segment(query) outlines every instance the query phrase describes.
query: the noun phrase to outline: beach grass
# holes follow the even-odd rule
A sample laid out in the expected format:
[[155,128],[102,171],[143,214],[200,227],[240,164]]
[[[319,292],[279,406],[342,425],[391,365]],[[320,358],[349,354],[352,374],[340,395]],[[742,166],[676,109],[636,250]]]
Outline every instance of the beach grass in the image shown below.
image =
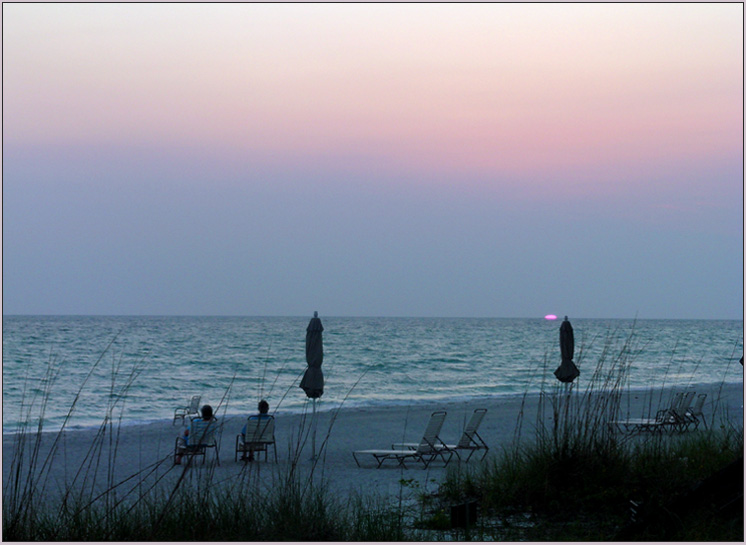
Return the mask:
[[[672,510],[671,506],[694,490],[698,484],[729,465],[743,460],[743,430],[723,428],[699,431],[686,436],[667,438],[655,438],[651,441],[622,446],[598,456],[587,456],[580,452],[571,452],[561,457],[537,444],[529,445],[519,451],[506,449],[480,466],[468,468],[454,466],[447,476],[438,493],[440,507],[471,501],[479,502],[484,523],[490,525],[494,535],[507,540],[612,540],[633,522],[632,511],[635,504],[638,518]],[[727,501],[728,493],[724,490],[720,498],[691,496],[692,508],[661,537],[661,525],[642,528],[630,538],[667,539],[695,541],[708,535],[711,540],[741,540],[743,535],[743,517],[732,511],[723,514],[719,506],[719,500]]]
[[[620,337],[617,332],[609,332],[593,375],[582,390],[573,385],[547,384],[543,386],[533,432],[526,437],[522,435],[523,418],[519,416],[515,442],[478,466],[455,466],[447,475],[438,492],[441,507],[468,501],[478,501],[493,536],[503,540],[615,540],[619,534],[629,539],[743,540],[743,509],[723,509],[718,498],[698,498],[692,492],[698,484],[725,468],[743,465],[743,427],[734,427],[725,414],[712,414],[709,427],[679,434],[643,434],[635,436],[621,435],[607,423],[623,417],[622,401],[632,361],[638,352],[633,332]],[[686,517],[671,512],[682,497],[690,497],[691,504],[699,501],[699,509],[679,509]],[[649,391],[648,398],[663,400],[664,388]],[[720,490],[723,501],[734,491]],[[742,507],[743,473],[741,467],[740,482]]]

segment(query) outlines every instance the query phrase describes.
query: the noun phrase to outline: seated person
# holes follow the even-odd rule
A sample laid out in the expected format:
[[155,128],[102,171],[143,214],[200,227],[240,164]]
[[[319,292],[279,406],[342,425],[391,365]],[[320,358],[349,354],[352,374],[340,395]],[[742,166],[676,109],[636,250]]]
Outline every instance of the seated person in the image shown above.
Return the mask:
[[201,418],[197,417],[191,420],[190,424],[184,429],[183,434],[178,437],[177,452],[174,461],[176,465],[180,464],[183,455],[189,443],[189,439],[190,435],[197,440],[203,435],[209,423],[217,421],[213,414],[213,408],[209,405],[204,405],[201,410]]
[[[268,414],[269,408],[269,403],[265,400],[261,400],[258,404],[258,414],[253,415],[249,416],[249,420],[263,420],[272,419],[273,417]],[[249,444],[249,452],[247,457],[245,453],[242,455],[241,460],[245,460],[252,461],[254,460],[253,450]],[[246,442],[246,432],[247,424],[244,424],[241,433],[244,443]]]

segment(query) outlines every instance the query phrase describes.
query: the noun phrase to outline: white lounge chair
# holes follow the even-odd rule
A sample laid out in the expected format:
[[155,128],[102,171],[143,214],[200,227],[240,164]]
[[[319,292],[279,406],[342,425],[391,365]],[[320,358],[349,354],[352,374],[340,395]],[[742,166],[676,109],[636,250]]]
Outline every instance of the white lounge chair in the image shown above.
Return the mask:
[[[374,449],[353,451],[353,456],[358,466],[361,467],[357,455],[372,455],[375,459],[379,469],[385,460],[395,460],[398,464],[406,469],[405,461],[409,459],[421,462],[426,469],[436,457],[441,457],[447,466],[454,452],[435,447],[435,445],[444,443],[438,437],[447,413],[443,411],[437,411],[432,413],[422,439],[415,449],[406,448],[400,449]],[[448,459],[444,458],[448,451]]]
[[[470,451],[465,461],[468,462],[473,454],[478,450],[483,450],[485,451],[481,459],[483,460],[487,455],[489,448],[485,442],[479,435],[477,431],[488,409],[475,409],[457,444],[447,444],[443,443],[435,444],[434,447],[439,450],[450,451],[456,454],[459,459],[461,458],[459,451]],[[392,448],[406,448],[413,449],[418,447],[417,443],[392,444]]]
[[643,418],[609,422],[609,426],[623,433],[632,434],[646,432],[684,431],[686,423],[684,416],[694,394],[694,392],[679,392],[674,395],[668,408],[662,409],[658,411],[655,418]]
[[445,445],[450,450],[452,450],[460,457],[459,451],[470,451],[465,461],[468,462],[472,455],[478,450],[484,450],[481,460],[485,458],[488,453],[489,448],[485,441],[480,437],[477,431],[488,409],[475,409],[463,432],[461,437],[457,444],[453,445]]
[[199,415],[199,406],[201,399],[201,395],[194,395],[191,399],[189,404],[185,407],[180,407],[175,409],[173,422],[172,425],[175,424],[177,419],[181,418],[183,423],[186,417],[191,417],[195,415]]
[[699,394],[694,404],[686,411],[685,416],[689,423],[693,425],[696,430],[701,422],[704,422],[707,427],[706,421],[704,418],[703,409],[707,394],[704,394]]
[[234,460],[238,461],[239,452],[244,456],[256,452],[265,452],[265,462],[268,456],[268,447],[271,445],[274,451],[275,462],[277,462],[277,455],[274,432],[275,424],[273,416],[269,415],[265,417],[259,418],[255,415],[249,417],[247,421],[245,435],[238,434],[236,438],[236,447]]
[[216,432],[218,428],[218,424],[216,420],[206,422],[201,419],[193,419],[190,425],[190,432],[188,438],[188,444],[180,450],[179,445],[179,438],[176,439],[175,452],[175,456],[181,455],[190,458],[201,455],[204,466],[206,455],[206,449],[211,448],[215,448],[215,455],[218,467],[220,464],[218,443],[216,439]]
[[673,405],[670,411],[662,413],[664,417],[668,417],[671,422],[671,426],[674,431],[682,432],[687,431],[692,422],[687,415],[695,395],[695,391],[689,391],[682,394],[678,402]]

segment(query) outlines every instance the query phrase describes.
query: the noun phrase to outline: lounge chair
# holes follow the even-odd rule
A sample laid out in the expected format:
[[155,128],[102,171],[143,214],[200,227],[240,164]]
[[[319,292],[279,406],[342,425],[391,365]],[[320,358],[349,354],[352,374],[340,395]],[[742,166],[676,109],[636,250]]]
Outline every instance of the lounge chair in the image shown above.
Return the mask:
[[175,424],[177,419],[181,418],[183,424],[186,417],[191,417],[195,415],[199,415],[199,406],[201,399],[201,395],[194,395],[191,399],[189,405],[185,407],[180,407],[175,409],[173,421],[172,425]]
[[181,455],[190,458],[201,455],[204,466],[206,455],[207,448],[214,448],[216,461],[218,466],[220,465],[218,443],[215,436],[218,425],[216,420],[206,422],[201,419],[195,419],[191,421],[190,429],[190,433],[188,437],[188,443],[180,453],[179,440],[177,436],[175,447],[175,456]]
[[[398,464],[406,469],[405,461],[410,459],[422,463],[425,469],[436,458],[441,457],[446,466],[454,453],[435,446],[443,443],[438,437],[447,413],[443,411],[437,411],[432,413],[422,439],[415,449],[406,448],[402,449],[376,449],[353,451],[353,456],[358,466],[361,467],[357,455],[372,455],[375,459],[379,469],[386,460],[395,460]],[[444,458],[447,451],[448,459]]]
[[[483,460],[487,455],[489,448],[477,431],[488,409],[475,409],[460,438],[457,444],[448,444],[440,443],[433,446],[437,449],[454,452],[460,460],[461,458],[459,451],[470,451],[465,461],[468,462],[473,454],[478,450],[483,450],[485,451],[481,459]],[[418,443],[404,443],[402,444],[394,444],[391,448],[406,448],[413,449],[418,447]]]
[[472,455],[478,450],[484,450],[481,460],[485,458],[488,453],[489,448],[485,441],[480,437],[477,431],[488,409],[475,409],[463,432],[461,437],[457,444],[453,445],[445,445],[449,450],[453,450],[460,457],[459,451],[470,451],[465,461],[468,462]]
[[696,430],[701,422],[704,422],[707,427],[706,421],[704,418],[703,409],[707,394],[699,394],[694,404],[686,411],[685,416],[689,423],[693,425]]
[[692,422],[687,416],[687,414],[695,395],[695,391],[683,392],[677,403],[674,403],[670,411],[663,413],[663,417],[668,417],[671,422],[671,426],[674,431],[682,432],[687,431]]
[[622,421],[615,421],[609,422],[609,427],[616,430],[629,435],[644,432],[651,432],[658,433],[666,431],[683,431],[685,428],[685,422],[684,415],[695,392],[680,392],[673,395],[670,406],[658,411],[655,418],[650,418],[630,419]]
[[244,456],[254,452],[265,452],[265,462],[268,456],[268,447],[271,445],[274,451],[275,462],[277,462],[277,454],[274,433],[274,417],[270,416],[259,418],[255,415],[249,417],[247,421],[245,435],[239,434],[236,437],[236,447],[234,460],[238,461],[239,452]]

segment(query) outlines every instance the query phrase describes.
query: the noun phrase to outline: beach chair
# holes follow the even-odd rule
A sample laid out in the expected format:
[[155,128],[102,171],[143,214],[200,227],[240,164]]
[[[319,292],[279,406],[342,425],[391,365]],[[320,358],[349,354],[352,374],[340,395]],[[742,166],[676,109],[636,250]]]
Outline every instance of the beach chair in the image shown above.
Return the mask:
[[234,461],[238,461],[239,453],[244,456],[254,452],[265,452],[265,462],[268,457],[268,449],[271,445],[274,451],[275,462],[277,462],[277,455],[274,432],[274,416],[268,416],[260,418],[256,416],[250,416],[247,421],[245,436],[239,433],[236,437],[236,444]]
[[488,409],[475,409],[463,432],[461,437],[457,444],[453,445],[444,445],[450,450],[454,451],[460,459],[459,451],[470,451],[465,461],[468,462],[473,454],[479,450],[485,450],[480,460],[484,459],[488,453],[489,448],[485,441],[480,437],[477,431]]
[[180,407],[175,409],[173,421],[172,425],[175,424],[177,419],[181,418],[183,424],[186,417],[191,417],[195,415],[199,415],[199,406],[201,399],[201,395],[193,395],[189,403],[186,407]]
[[[474,453],[478,450],[483,450],[485,451],[481,459],[483,460],[487,455],[489,448],[485,442],[479,435],[477,431],[488,409],[475,409],[457,444],[446,444],[442,443],[434,445],[434,448],[454,452],[460,461],[460,451],[468,451],[469,453],[465,461],[468,462]],[[391,448],[405,448],[414,449],[418,447],[418,443],[404,443],[402,444],[394,444]]]
[[705,427],[707,426],[706,421],[704,418],[703,409],[707,394],[699,394],[695,402],[685,413],[685,418],[693,425],[696,431],[701,421],[705,423]]
[[676,430],[680,424],[677,414],[683,402],[684,393],[677,393],[672,397],[671,404],[666,408],[658,411],[655,418],[649,418],[629,419],[622,421],[613,421],[608,423],[610,429],[631,435],[638,433],[647,432],[660,433],[669,430]]
[[659,411],[657,418],[661,418],[669,422],[669,427],[672,431],[676,431],[680,433],[687,431],[692,422],[686,415],[688,410],[695,395],[695,391],[690,391],[681,394],[668,410]]
[[[218,466],[220,465],[219,458],[219,449],[216,437],[216,432],[218,425],[216,420],[206,422],[200,419],[193,419],[190,425],[190,433],[188,439],[188,443],[180,455],[192,459],[196,456],[201,456],[203,465],[205,464],[206,452],[207,448],[214,448],[216,461]],[[179,439],[177,436],[175,447],[175,455],[179,455]]]
[[[374,457],[377,463],[377,469],[387,460],[394,460],[402,467],[406,469],[405,461],[412,460],[422,463],[425,470],[435,458],[441,457],[446,466],[454,453],[435,446],[443,443],[438,437],[447,413],[443,411],[437,411],[432,413],[422,438],[416,448],[386,449],[374,449],[353,451],[353,456],[357,465],[361,468],[358,455],[370,455]],[[448,458],[444,458],[447,452]]]

